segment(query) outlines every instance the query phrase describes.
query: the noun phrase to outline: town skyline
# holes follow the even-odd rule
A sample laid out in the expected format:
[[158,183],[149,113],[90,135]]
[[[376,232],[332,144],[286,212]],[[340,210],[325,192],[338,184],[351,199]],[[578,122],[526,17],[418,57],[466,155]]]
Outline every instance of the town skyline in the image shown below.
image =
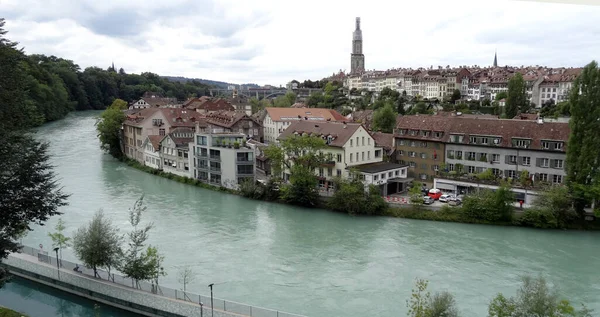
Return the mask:
[[[315,23],[298,23],[282,14],[287,12],[285,6],[266,0],[250,5],[233,1],[214,3],[205,0],[202,5],[184,0],[157,3],[154,7],[146,8],[134,1],[127,4],[82,2],[62,10],[34,1],[25,7],[21,1],[2,0],[11,38],[19,42],[28,54],[54,55],[72,60],[83,68],[91,66],[106,68],[112,63],[129,73],[152,72],[165,76],[179,76],[208,79],[239,84],[248,83],[283,85],[291,80],[321,79],[341,70],[350,71],[350,57],[355,18],[360,16],[366,70],[401,68],[456,67],[466,65],[491,66],[496,51],[499,66],[514,66],[581,67],[594,59],[600,42],[600,28],[592,22],[600,12],[600,7],[591,6],[512,1],[500,1],[483,5],[467,0],[454,2],[450,4],[437,1],[424,1],[410,5],[375,3],[363,9],[343,8],[335,4],[319,4],[320,10],[313,10],[310,1],[293,11],[296,16],[310,16]],[[408,10],[424,14],[397,14]],[[203,15],[197,11],[210,12],[210,18]],[[384,4],[391,10],[379,10]],[[201,16],[188,23],[195,14]]]

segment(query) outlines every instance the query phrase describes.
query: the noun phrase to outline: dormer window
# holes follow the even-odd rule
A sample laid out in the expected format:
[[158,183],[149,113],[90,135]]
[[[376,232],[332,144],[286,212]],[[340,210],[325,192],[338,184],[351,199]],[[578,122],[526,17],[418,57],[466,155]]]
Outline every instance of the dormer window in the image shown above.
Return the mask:
[[477,142],[477,138],[473,136],[470,136],[469,139],[469,143],[472,144],[476,144]]
[[410,133],[411,136],[416,136],[417,135],[417,131],[415,130],[411,130]]
[[563,144],[562,142],[558,142],[554,144],[554,150],[562,150],[563,148]]
[[435,132],[434,135],[435,138],[441,138],[443,134],[442,132]]
[[530,140],[520,139],[513,139],[513,146],[515,147],[524,148],[528,148],[530,144]]

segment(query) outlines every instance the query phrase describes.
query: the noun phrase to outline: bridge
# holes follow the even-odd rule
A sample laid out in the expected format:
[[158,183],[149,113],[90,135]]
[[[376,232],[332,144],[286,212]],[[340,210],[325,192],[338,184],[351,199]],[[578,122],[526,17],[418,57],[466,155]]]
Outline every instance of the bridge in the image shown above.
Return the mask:
[[[253,97],[259,99],[271,99],[280,96],[284,95],[289,91],[285,88],[250,88],[243,90],[238,90],[237,92],[238,96],[244,96],[248,98]],[[210,96],[224,95],[227,96],[233,96],[234,90],[226,89],[209,89]]]

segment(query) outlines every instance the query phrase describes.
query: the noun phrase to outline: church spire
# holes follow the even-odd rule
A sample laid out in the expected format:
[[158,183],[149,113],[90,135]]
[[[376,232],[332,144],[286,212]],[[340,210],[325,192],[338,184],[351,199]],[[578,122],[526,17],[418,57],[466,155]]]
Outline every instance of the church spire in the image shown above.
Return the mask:
[[493,65],[494,67],[498,67],[497,58],[497,50],[495,53]]
[[360,27],[360,17],[356,17],[355,28],[353,35],[352,45],[351,62],[351,73],[355,74],[364,71],[365,67],[364,66],[364,57],[362,49],[363,48],[362,37],[362,31]]

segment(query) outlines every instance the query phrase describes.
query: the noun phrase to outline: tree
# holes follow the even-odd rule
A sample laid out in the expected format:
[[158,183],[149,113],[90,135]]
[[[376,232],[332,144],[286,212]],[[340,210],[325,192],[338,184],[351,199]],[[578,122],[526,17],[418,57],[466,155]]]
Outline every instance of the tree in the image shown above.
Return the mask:
[[502,184],[498,189],[494,191],[486,189],[479,189],[476,193],[468,195],[464,200],[462,211],[466,216],[472,219],[494,222],[501,221],[509,221],[512,219],[513,209],[514,195],[507,184]]
[[459,315],[455,300],[453,295],[447,292],[435,293],[433,298],[427,289],[428,285],[428,281],[421,279],[417,279],[411,295],[410,300],[407,300],[407,306],[409,309],[407,315],[411,317],[456,317]]
[[439,293],[436,293],[431,299],[429,303],[429,312],[428,316],[433,317],[458,317],[459,315],[458,309],[456,306],[456,302],[453,295],[448,292],[443,292]]
[[319,196],[317,190],[318,180],[315,174],[315,170],[325,161],[325,157],[319,151],[325,147],[325,142],[322,138],[314,136],[297,136],[293,135],[286,138],[277,145],[273,144],[267,147],[264,152],[266,157],[270,160],[274,177],[281,177],[283,172],[290,172],[289,185],[282,187],[282,198],[287,202],[304,206],[315,206]]
[[521,224],[527,225],[539,228],[564,228],[578,217],[573,207],[571,194],[566,186],[552,186],[547,189],[540,192],[540,195],[534,201],[532,207],[527,209],[519,220]]
[[181,268],[178,273],[178,281],[183,284],[183,291],[186,292],[186,288],[188,284],[193,282],[195,278],[195,273],[190,266],[186,266],[182,268]]
[[409,190],[409,194],[410,202],[414,207],[418,207],[418,208],[422,207],[423,201],[422,184],[415,180]]
[[557,289],[549,286],[545,279],[542,277],[533,278],[525,275],[522,279],[522,284],[515,297],[506,298],[503,294],[498,294],[490,303],[488,310],[488,317],[522,317],[537,316],[544,317],[591,316],[592,311],[583,306],[580,311],[575,310],[567,300],[560,299]]
[[395,113],[393,108],[390,103],[386,103],[384,107],[376,111],[373,116],[373,126],[375,130],[379,130],[385,133],[392,133],[392,132],[396,125],[396,121],[397,113]]
[[71,245],[70,241],[71,239],[70,237],[66,237],[63,233],[65,228],[62,218],[59,218],[58,222],[55,227],[56,232],[48,234],[50,238],[51,238],[53,242],[52,246],[55,248],[58,247],[60,251],[60,256],[61,266],[62,264],[62,249],[70,246]]
[[123,105],[126,107],[127,103],[121,99],[116,99],[111,106],[104,111],[96,124],[98,135],[102,149],[111,155],[116,158],[121,158],[123,155],[121,145],[121,129],[126,117],[122,109]]
[[461,96],[461,91],[458,89],[454,89],[450,100],[453,104],[457,101],[461,99],[462,95]]
[[596,136],[600,128],[600,108],[596,102],[600,97],[600,71],[597,62],[593,61],[583,69],[581,74],[575,81],[570,93],[571,117],[569,124],[570,128],[570,133],[567,150],[566,166],[568,185],[574,196],[576,211],[582,215],[586,203],[600,196],[600,139]]
[[117,266],[122,255],[121,242],[122,244],[122,237],[119,233],[119,229],[113,225],[111,220],[105,217],[101,208],[95,214],[92,220],[86,225],[79,228],[73,237],[73,248],[77,257],[87,266],[93,268],[95,277],[100,277],[97,272],[97,268],[106,268],[109,274],[112,268]]
[[499,101],[503,99],[506,99],[508,96],[507,92],[503,91],[496,93],[495,101]]
[[136,281],[136,286],[139,287],[139,281],[148,280],[157,278],[157,262],[159,262],[160,258],[156,249],[152,247],[148,247],[144,252],[145,243],[148,238],[148,232],[153,228],[153,224],[149,223],[144,226],[138,228],[140,223],[142,214],[146,209],[143,203],[143,195],[134,204],[133,208],[129,208],[129,220],[133,230],[127,234],[129,240],[128,244],[129,248],[125,251],[122,263],[120,269],[126,276],[131,278]]
[[382,197],[378,187],[371,185],[366,188],[360,177],[360,173],[355,171],[351,171],[349,179],[339,178],[335,180],[335,192],[328,204],[331,209],[350,214],[357,214],[374,215],[381,214],[387,209],[387,205],[385,201]]
[[506,101],[505,112],[507,118],[512,118],[516,116],[519,112],[524,113],[529,110],[529,103],[527,99],[526,89],[526,85],[522,75],[520,73],[516,73],[508,82],[508,89]]

